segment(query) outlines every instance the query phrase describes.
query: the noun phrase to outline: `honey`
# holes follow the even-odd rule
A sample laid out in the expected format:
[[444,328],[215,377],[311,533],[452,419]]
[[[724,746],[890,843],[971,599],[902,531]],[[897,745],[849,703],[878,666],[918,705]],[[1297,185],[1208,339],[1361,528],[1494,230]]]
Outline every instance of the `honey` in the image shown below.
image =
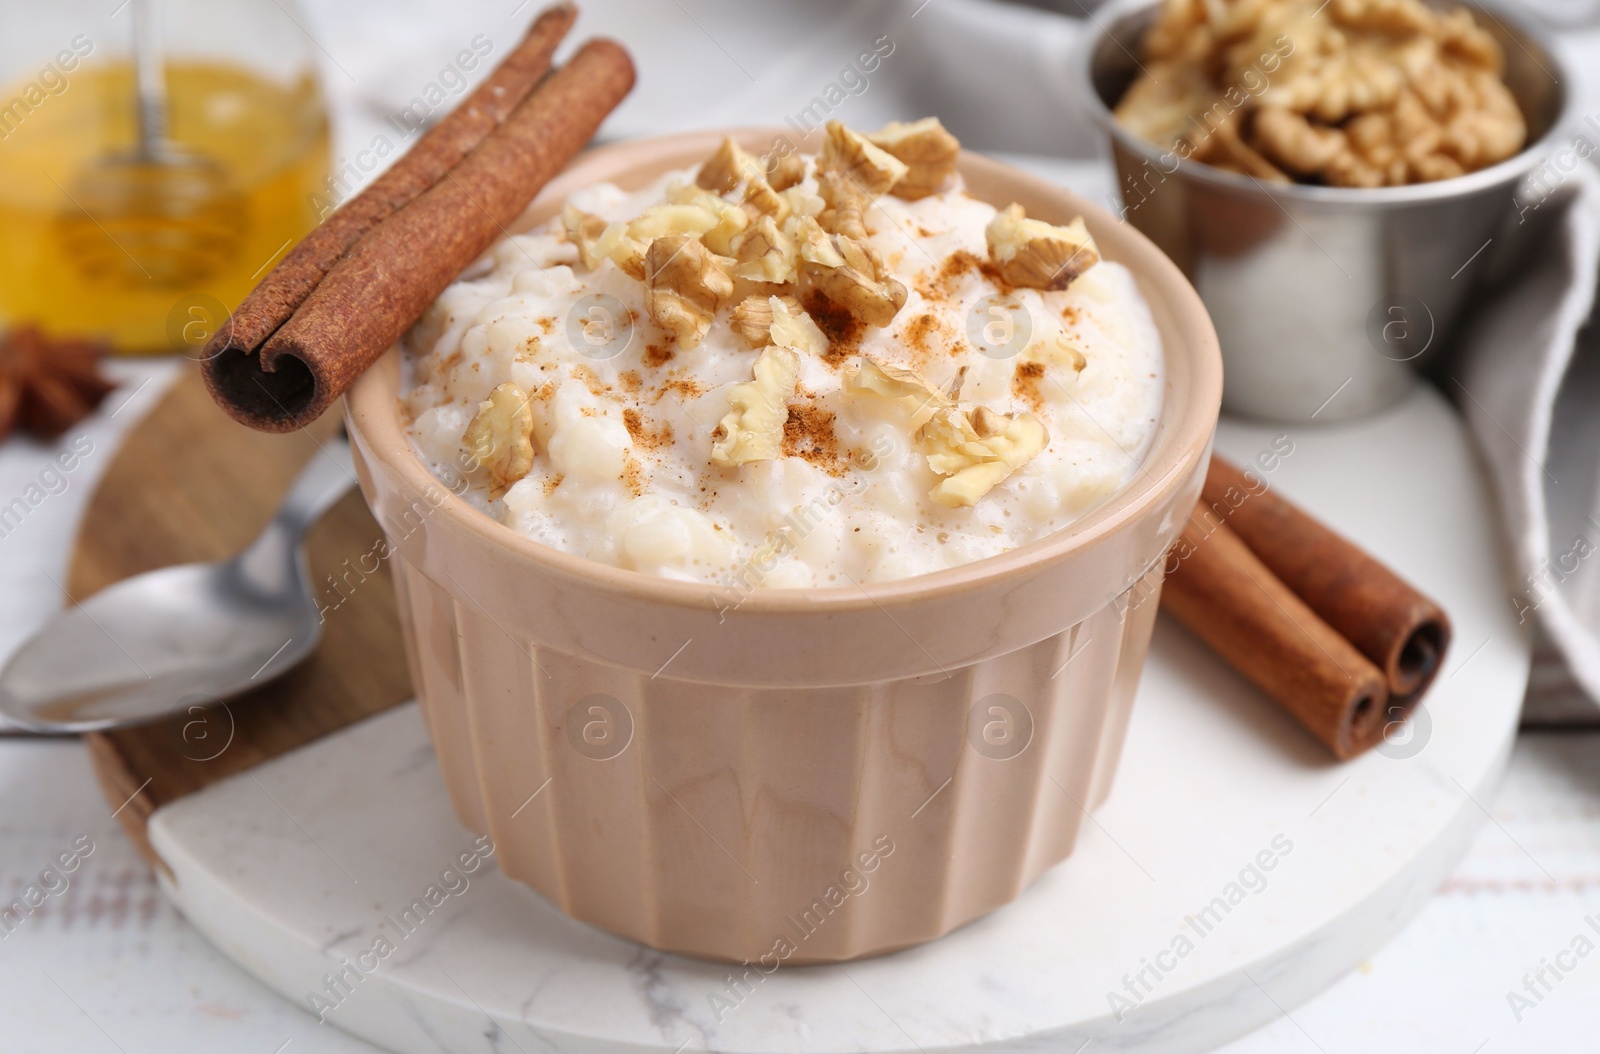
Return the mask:
[[[170,60],[165,64],[167,144],[190,161],[185,167],[119,164],[136,153],[138,137],[133,67],[127,62],[78,66],[42,92],[31,82],[0,91],[0,323],[34,323],[51,335],[104,339],[123,355],[195,350],[274,262],[318,222],[329,167],[330,137],[322,96],[309,76],[284,85],[239,67],[191,60]],[[196,169],[207,179],[196,187]]]

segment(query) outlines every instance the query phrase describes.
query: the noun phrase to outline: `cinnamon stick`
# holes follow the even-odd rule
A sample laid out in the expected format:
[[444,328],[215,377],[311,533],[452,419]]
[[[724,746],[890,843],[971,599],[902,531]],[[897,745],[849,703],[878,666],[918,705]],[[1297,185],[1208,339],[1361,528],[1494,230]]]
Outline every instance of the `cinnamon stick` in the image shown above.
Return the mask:
[[547,73],[556,47],[575,21],[576,9],[565,2],[544,12],[536,19],[522,41],[463,103],[433,126],[395,163],[294,247],[232,314],[231,325],[215,337],[207,351],[208,358],[225,349],[255,350],[291,316],[334,264],[363,235],[429,187],[455,165],[513,110]]
[[1380,740],[1387,720],[1387,685],[1381,671],[1280,581],[1229,526],[1193,515],[1168,557],[1168,571],[1162,595],[1162,606],[1308,729],[1341,760],[1358,755]]
[[1384,673],[1397,720],[1425,693],[1441,667],[1452,636],[1449,619],[1441,608],[1368,553],[1225,460],[1213,456],[1203,492],[1202,508],[1232,529],[1278,579]]
[[258,413],[273,414],[273,399],[289,405],[309,391],[313,380],[302,370],[291,369],[278,375],[265,375],[255,357],[264,343],[292,316],[340,259],[364,236],[440,180],[521,104],[549,71],[554,52],[576,19],[576,7],[562,2],[539,14],[522,40],[461,104],[427,131],[394,164],[296,245],[243,301],[206,347],[202,371],[214,400],[251,425],[256,411],[236,411],[234,407],[266,404]]
[[449,284],[499,237],[539,191],[592,137],[598,126],[634,84],[634,67],[625,49],[610,40],[591,41],[535,91],[507,120],[440,181],[358,242],[332,270],[291,319],[262,347],[261,364],[268,373],[277,369],[284,358],[303,363],[315,386],[297,405],[284,404],[255,426],[283,432],[316,418],[412,325]]

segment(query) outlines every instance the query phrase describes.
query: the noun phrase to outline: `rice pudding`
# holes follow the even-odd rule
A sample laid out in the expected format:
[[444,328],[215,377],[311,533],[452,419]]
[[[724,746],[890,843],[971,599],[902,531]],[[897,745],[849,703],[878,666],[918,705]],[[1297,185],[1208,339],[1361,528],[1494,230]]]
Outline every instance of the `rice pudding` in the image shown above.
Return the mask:
[[932,118],[861,135],[833,122],[818,154],[749,154],[729,140],[701,166],[670,173],[632,194],[606,183],[572,194],[559,218],[532,232],[508,235],[443,295],[408,337],[402,407],[416,451],[439,479],[488,515],[538,542],[599,561],[673,579],[768,588],[844,585],[909,577],[999,554],[1063,528],[1114,492],[1137,472],[1161,411],[1162,345],[1131,273],[1100,255],[1080,220],[1059,227],[969,196],[954,169],[959,145]]

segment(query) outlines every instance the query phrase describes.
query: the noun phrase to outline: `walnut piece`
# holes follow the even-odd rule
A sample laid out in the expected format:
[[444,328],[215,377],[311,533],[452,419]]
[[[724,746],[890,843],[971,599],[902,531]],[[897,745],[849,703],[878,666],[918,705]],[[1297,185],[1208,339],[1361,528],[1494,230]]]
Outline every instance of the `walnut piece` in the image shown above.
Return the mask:
[[1005,280],[1015,286],[1047,290],[1061,290],[1101,260],[1098,250],[1081,217],[1075,217],[1065,228],[1026,217],[1021,205],[1013,204],[996,215],[985,230],[991,259]]
[[741,185],[753,180],[765,180],[765,173],[760,162],[746,151],[731,137],[725,137],[718,149],[698,170],[695,181],[698,186],[717,194],[726,194],[738,189]]
[[528,396],[517,384],[506,382],[496,386],[479,406],[463,435],[462,440],[475,462],[475,470],[487,476],[491,499],[498,499],[515,483],[527,475],[533,466],[534,450],[532,438],[533,418]]
[[755,224],[733,240],[732,254],[737,263],[733,273],[736,277],[750,281],[787,285],[796,279],[798,272],[798,248],[795,241],[772,216],[762,216]]
[[1406,85],[1406,73],[1395,63],[1389,46],[1358,41],[1308,67],[1263,94],[1262,103],[1283,105],[1308,114],[1324,124],[1335,125],[1353,116],[1390,106]]
[[825,355],[829,348],[828,338],[807,312],[792,298],[773,297],[769,302],[774,317],[768,332],[772,344],[820,357]]
[[743,301],[731,312],[730,323],[752,348],[777,345],[815,356],[824,356],[828,347],[827,337],[793,296],[750,296]]
[[825,207],[816,217],[818,224],[827,232],[854,239],[863,243],[870,237],[866,224],[865,216],[874,198],[857,182],[844,173],[826,170],[818,175],[818,191]]
[[775,459],[781,456],[784,425],[788,417],[787,399],[794,392],[798,378],[799,358],[795,351],[784,347],[770,346],[763,350],[753,367],[753,380],[732,386],[729,392],[729,410],[713,433],[711,462],[724,467],[733,467],[754,461]]
[[969,414],[956,406],[938,409],[916,435],[917,450],[925,455],[930,468],[943,478],[928,495],[936,502],[951,508],[969,507],[1045,449],[1050,439],[1042,422],[1032,413],[1004,415],[979,406]]
[[683,233],[658,238],[651,242],[645,258],[645,280],[647,284],[647,308],[652,319],[669,332],[680,347],[691,348],[699,344],[708,330],[718,307],[733,293],[733,280],[728,269],[732,261],[714,254],[698,239]]
[[838,172],[857,182],[868,195],[875,196],[886,193],[910,171],[907,165],[862,135],[847,128],[840,121],[834,120],[826,124],[826,139],[817,159],[818,176],[825,172]]
[[1330,0],[1329,12],[1335,22],[1350,28],[1397,36],[1432,34],[1434,27],[1434,14],[1419,0]]
[[561,220],[568,239],[578,248],[581,266],[586,270],[593,270],[608,260],[635,279],[643,281],[646,244],[629,234],[629,223],[609,222],[598,216],[584,212],[569,204],[563,210]]
[[581,265],[586,270],[594,270],[606,257],[596,250],[596,244],[608,226],[608,221],[596,215],[585,212],[570,203],[564,206],[561,216],[562,225],[568,239],[577,247]]
[[744,191],[742,202],[744,209],[754,220],[764,216],[770,217],[781,224],[793,211],[789,198],[773,189],[765,180],[756,180],[747,184]]
[[[1526,127],[1519,110],[1494,75],[1482,70],[1469,72],[1435,70],[1430,78],[1449,82],[1442,90],[1446,101],[1435,108],[1418,91],[1403,90],[1390,106],[1354,117],[1340,129],[1323,129],[1299,116],[1265,108],[1257,115],[1254,136],[1264,153],[1298,173],[1311,175],[1334,186],[1371,187],[1427,182],[1462,175],[1513,155],[1525,141]],[[1319,149],[1306,149],[1306,130],[1320,139]],[[1454,101],[1466,96],[1474,100],[1470,106],[1458,107]],[[1320,148],[1338,143],[1340,150],[1327,152]],[[1305,128],[1291,130],[1291,122],[1305,122]]]
[[791,222],[806,217],[817,217],[825,210],[826,204],[818,194],[804,184],[799,184],[780,193],[789,202],[792,211]]
[[1205,138],[1192,156],[1211,165],[1268,182],[1290,183],[1290,176],[1244,139],[1241,132],[1242,112],[1235,112],[1229,119],[1218,123],[1209,136]]
[[912,122],[894,122],[865,138],[908,166],[908,172],[890,188],[890,193],[905,200],[916,200],[941,191],[955,170],[960,150],[959,141],[945,129],[935,116]]
[[1503,50],[1494,36],[1476,22],[1471,13],[1464,8],[1459,8],[1439,17],[1437,38],[1440,46],[1446,54],[1499,76],[1503,74],[1505,62]]
[[847,392],[874,396],[891,401],[905,414],[912,432],[922,428],[938,411],[951,406],[951,397],[933,387],[914,370],[877,361],[869,357],[863,357],[858,367],[845,373],[843,385]]
[[1151,60],[1150,76],[1140,78],[1131,85],[1114,110],[1115,120],[1140,138],[1165,150],[1177,150],[1182,146],[1191,157],[1204,145],[1194,141],[1193,115],[1205,112],[1216,94],[1210,79],[1201,66]]
[[1429,182],[1483,169],[1513,156],[1527,144],[1526,120],[1503,79],[1506,58],[1497,40],[1467,7],[1442,10],[1425,0],[1165,0],[1145,41],[1144,72],[1117,103],[1116,119],[1135,134],[1186,158],[1265,180],[1359,187]]
[[1161,5],[1144,42],[1146,62],[1194,62],[1209,56],[1215,45],[1215,36],[1207,20],[1214,10],[1203,0],[1169,0]]
[[645,259],[647,243],[639,241],[628,233],[628,223],[614,222],[606,227],[595,244],[594,251],[599,255],[610,260],[627,275],[639,281],[645,280]]
[[862,243],[853,238],[828,234],[815,220],[808,217],[799,224],[800,275],[813,289],[863,323],[880,327],[888,324],[907,300],[907,288],[897,280],[881,273],[880,263]]
[[1058,333],[1053,343],[1054,353],[1049,357],[1050,361],[1066,366],[1076,374],[1081,373],[1088,365],[1087,357],[1082,348],[1063,333]]
[[1264,155],[1285,169],[1303,176],[1321,172],[1350,148],[1341,129],[1316,126],[1304,115],[1279,107],[1263,107],[1256,115],[1254,127],[1254,143]]
[[673,234],[681,234],[699,237],[711,251],[728,256],[733,242],[751,223],[750,215],[738,206],[693,185],[671,187],[668,194],[669,203],[648,208],[627,225],[630,238],[646,245],[658,238]]
[[800,302],[792,296],[768,296],[752,295],[740,302],[732,311],[729,319],[731,327],[740,334],[751,348],[759,348],[772,344],[770,330],[774,320],[774,302],[783,304],[786,309],[803,310]]
[[775,191],[780,192],[802,181],[805,174],[805,160],[791,148],[779,149],[784,140],[776,140],[766,155],[758,157],[745,150],[729,136],[697,172],[696,184],[718,194],[729,194],[743,184],[762,182]]
[[695,182],[697,186],[715,195],[726,195],[742,189],[742,202],[753,219],[761,215],[770,215],[781,223],[791,211],[789,203],[769,182],[761,160],[744,150],[730,137],[726,137],[715,153],[698,170]]
[[[745,207],[694,187],[693,202],[718,217],[716,224],[699,237],[714,252],[731,257],[735,245],[747,230],[762,217],[763,211],[750,207]],[[777,201],[769,206],[774,210],[787,210],[787,203],[773,193]]]
[[1456,100],[1471,100],[1455,111],[1433,112],[1441,125],[1440,152],[1456,160],[1468,171],[1476,171],[1510,157],[1519,151],[1527,140],[1527,126],[1519,107],[1497,75],[1483,70],[1470,70],[1458,74],[1461,84]]
[[697,237],[717,226],[720,218],[717,212],[696,201],[684,199],[684,195],[679,193],[679,200],[649,207],[628,223],[628,232],[631,237],[647,244],[655,239],[671,235],[685,235]]
[[799,154],[791,152],[778,153],[775,146],[770,158],[767,174],[767,182],[775,191],[782,192],[804,180],[806,164],[804,160]]

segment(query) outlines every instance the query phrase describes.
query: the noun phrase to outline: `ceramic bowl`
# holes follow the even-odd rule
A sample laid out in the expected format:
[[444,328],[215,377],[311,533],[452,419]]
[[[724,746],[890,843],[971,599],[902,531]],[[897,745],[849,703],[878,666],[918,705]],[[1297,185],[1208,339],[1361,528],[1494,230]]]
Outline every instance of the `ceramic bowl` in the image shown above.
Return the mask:
[[[845,960],[925,942],[1007,903],[1070,852],[1084,819],[1108,794],[1156,612],[1164,558],[1198,496],[1221,400],[1221,363],[1214,330],[1193,288],[1147,239],[1077,196],[997,162],[965,153],[959,167],[973,195],[1060,223],[1082,213],[1106,257],[1131,267],[1152,309],[1166,349],[1164,407],[1153,444],[1133,482],[1065,530],[1006,554],[924,576],[860,587],[749,591],[676,582],[589,561],[522,537],[458,499],[431,476],[408,442],[399,405],[400,352],[391,350],[348,394],[347,411],[362,488],[390,542],[411,670],[449,794],[462,824],[493,839],[502,871],[536,889],[568,915],[662,950],[762,965]],[[635,190],[667,170],[695,165],[713,152],[724,132],[691,134],[609,146],[583,156],[537,198],[524,223],[545,221],[572,191],[604,179]],[[747,148],[766,150],[774,131],[739,133]]]

